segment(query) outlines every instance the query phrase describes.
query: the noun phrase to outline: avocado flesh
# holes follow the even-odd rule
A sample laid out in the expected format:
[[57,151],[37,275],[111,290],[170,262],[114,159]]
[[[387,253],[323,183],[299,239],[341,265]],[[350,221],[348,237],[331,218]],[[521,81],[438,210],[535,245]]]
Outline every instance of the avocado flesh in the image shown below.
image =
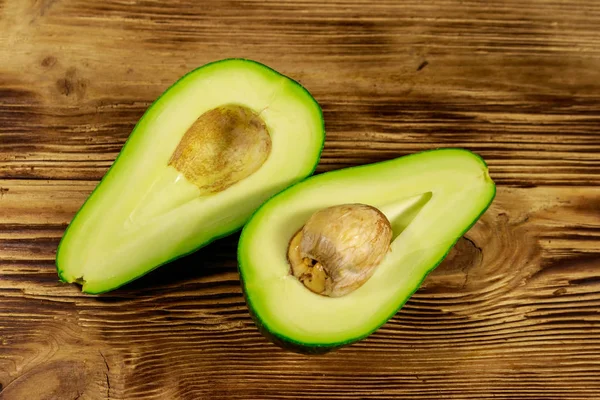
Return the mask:
[[[441,149],[424,152],[370,165],[349,168],[314,176],[283,191],[261,206],[244,228],[239,242],[238,259],[244,293],[251,312],[261,331],[278,344],[302,352],[322,352],[354,342],[367,336],[391,318],[419,286],[429,272],[440,263],[454,244],[476,221],[487,208],[495,196],[495,186],[482,159],[469,151],[458,149]],[[393,237],[389,252],[369,280],[355,291],[342,297],[332,298],[313,293],[292,276],[286,254],[289,240],[316,210],[343,203],[362,203],[376,207],[386,215],[392,225]]]
[[[100,293],[112,290],[147,273],[158,266],[196,250],[214,240],[239,229],[262,202],[279,191],[311,174],[318,163],[324,140],[324,127],[320,107],[308,92],[296,82],[257,62],[239,59],[227,59],[200,67],[181,78],[154,102],[139,121],[110,169],[71,222],[60,243],[56,260],[58,273],[62,281],[81,283],[85,293]],[[170,159],[186,132],[204,112],[229,104],[241,105],[260,115],[269,132],[271,143],[270,153],[262,165],[249,176],[220,191],[203,191],[169,163]]]

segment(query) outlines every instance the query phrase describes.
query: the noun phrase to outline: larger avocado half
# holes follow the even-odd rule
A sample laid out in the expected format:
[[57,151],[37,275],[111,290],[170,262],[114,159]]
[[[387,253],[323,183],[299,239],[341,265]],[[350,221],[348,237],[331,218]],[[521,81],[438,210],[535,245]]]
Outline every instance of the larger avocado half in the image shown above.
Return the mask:
[[114,289],[145,274],[159,266],[200,248],[214,240],[238,230],[265,200],[288,186],[312,174],[318,162],[324,141],[324,125],[320,106],[300,84],[259,63],[242,59],[227,59],[203,66],[188,73],[162,94],[148,109],[138,122],[114,163],[71,222],[60,243],[56,259],[58,274],[62,281],[80,283],[85,293],[101,293]]
[[[489,175],[487,166],[477,154],[461,149],[440,149],[409,155],[388,161],[334,171],[311,177],[279,193],[260,207],[243,229],[238,248],[238,260],[244,294],[251,313],[261,332],[274,342],[286,348],[303,353],[323,353],[355,342],[369,335],[390,319],[418,288],[423,280],[444,258],[455,243],[478,219],[495,197],[495,185]],[[371,276],[362,285],[349,293],[327,296],[311,290],[293,274],[289,249],[293,248],[293,239],[312,222],[311,229],[335,232],[336,226],[349,215],[343,205],[360,205],[358,218],[349,221],[347,232],[338,232],[338,237],[313,237],[312,245],[321,246],[321,254],[333,261],[340,259],[339,251],[358,252],[359,260],[368,259],[372,254],[348,245],[341,250],[333,245],[334,241],[364,244],[355,239],[369,229],[369,220],[376,221],[370,243],[379,246],[380,240],[388,240],[389,245]],[[321,210],[334,210],[331,220],[319,222]],[[387,218],[387,227],[378,223]]]

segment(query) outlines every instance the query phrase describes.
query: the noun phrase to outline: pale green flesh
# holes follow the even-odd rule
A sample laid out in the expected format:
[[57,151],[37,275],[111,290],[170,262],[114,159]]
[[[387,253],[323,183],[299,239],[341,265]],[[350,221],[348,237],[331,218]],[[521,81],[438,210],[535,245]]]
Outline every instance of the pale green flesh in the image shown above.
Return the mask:
[[[91,293],[103,292],[120,286],[171,260],[196,249],[216,238],[238,229],[258,206],[273,194],[311,174],[318,160],[324,139],[323,123],[320,108],[311,96],[297,83],[260,64],[245,60],[231,59],[207,65],[191,72],[166,91],[149,109],[139,122],[110,170],[71,223],[58,249],[57,266],[61,278],[68,282],[82,281],[84,291]],[[174,150],[190,125],[203,113],[218,106],[231,103],[245,106],[260,114],[270,132],[272,149],[265,163],[253,174],[216,194],[202,195],[198,189],[168,163]]]
[[[444,149],[416,154],[386,162],[331,172],[310,178],[278,194],[259,209],[244,228],[239,247],[239,263],[247,298],[256,316],[268,331],[279,337],[299,344],[324,346],[344,343],[366,335],[385,322],[417,288],[429,271],[436,266],[455,242],[477,219],[494,197],[495,187],[482,160],[472,153],[458,149]],[[333,205],[344,203],[365,203],[379,208],[390,220],[394,233],[391,249],[372,277],[359,289],[343,297],[329,298],[312,293],[291,275],[286,255],[289,240],[314,211]]]

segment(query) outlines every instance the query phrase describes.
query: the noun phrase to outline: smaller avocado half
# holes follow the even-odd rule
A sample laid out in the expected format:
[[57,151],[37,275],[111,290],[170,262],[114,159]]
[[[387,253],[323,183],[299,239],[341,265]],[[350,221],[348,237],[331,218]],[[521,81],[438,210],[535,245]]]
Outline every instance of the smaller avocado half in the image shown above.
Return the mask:
[[[302,353],[323,353],[355,342],[368,336],[392,317],[418,288],[427,275],[442,261],[456,242],[478,219],[491,203],[495,195],[495,185],[488,173],[487,164],[477,155],[464,149],[438,149],[410,155],[388,161],[334,171],[311,177],[279,193],[260,207],[243,229],[238,248],[238,260],[244,294],[251,314],[261,332],[275,343],[285,348]],[[362,204],[374,207],[386,216],[392,231],[389,249],[368,280],[354,291],[339,297],[328,297],[309,290],[292,273],[287,251],[291,240],[315,212],[342,204]]]
[[80,283],[84,292],[96,294],[112,290],[149,272],[159,266],[200,248],[214,240],[238,230],[264,201],[272,195],[312,174],[318,162],[324,141],[324,125],[320,106],[300,84],[262,64],[246,59],[227,59],[205,65],[188,73],[169,88],[152,104],[138,122],[114,163],[71,222],[60,243],[56,259],[58,274],[62,281]]

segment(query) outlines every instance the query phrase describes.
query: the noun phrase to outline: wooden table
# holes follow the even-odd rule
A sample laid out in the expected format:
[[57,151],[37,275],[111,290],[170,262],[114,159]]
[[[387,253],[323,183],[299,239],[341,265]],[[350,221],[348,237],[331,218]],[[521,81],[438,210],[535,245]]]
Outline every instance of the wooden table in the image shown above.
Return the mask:
[[[0,399],[363,399],[386,398],[419,399],[599,399],[600,390],[600,4],[597,0],[397,1],[270,1],[0,0],[0,390]],[[284,351],[266,341],[253,325],[242,297],[236,267],[236,235],[219,241],[124,288],[100,297],[82,295],[77,286],[58,283],[54,262],[57,244],[71,218],[113,161],[136,122],[153,100],[181,75],[202,64],[226,57],[247,57],[263,62],[301,82],[323,106],[328,136],[318,172],[388,159],[435,147],[465,147],[485,157],[499,189],[493,205],[395,317],[367,340],[324,356],[310,357]]]

